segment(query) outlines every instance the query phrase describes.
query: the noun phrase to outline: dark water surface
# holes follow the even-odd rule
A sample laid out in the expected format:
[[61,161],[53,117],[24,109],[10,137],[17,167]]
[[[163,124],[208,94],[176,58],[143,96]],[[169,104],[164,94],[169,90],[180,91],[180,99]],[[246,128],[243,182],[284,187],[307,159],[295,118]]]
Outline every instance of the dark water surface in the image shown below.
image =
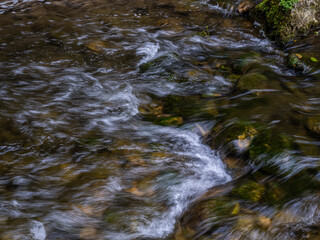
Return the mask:
[[[113,0],[18,1],[14,0],[0,2],[0,239],[102,239],[286,239],[320,239],[320,68],[318,62],[310,61],[310,56],[320,60],[320,35],[314,30],[282,49],[266,38],[261,25],[235,13],[238,2],[229,1]],[[300,53],[307,64],[304,72],[296,72],[286,66],[286,54]]]

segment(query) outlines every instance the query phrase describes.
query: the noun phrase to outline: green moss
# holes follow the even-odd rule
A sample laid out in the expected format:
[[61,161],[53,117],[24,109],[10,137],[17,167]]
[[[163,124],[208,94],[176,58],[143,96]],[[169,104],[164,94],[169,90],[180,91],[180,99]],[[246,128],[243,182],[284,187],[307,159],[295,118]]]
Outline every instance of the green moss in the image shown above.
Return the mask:
[[159,118],[154,122],[160,125],[166,126],[173,125],[179,125],[183,123],[183,118],[181,117],[171,116],[169,117]]
[[293,7],[294,3],[299,0],[265,0],[257,6],[256,9],[258,13],[262,13],[265,17],[266,21],[266,26],[269,30],[271,37],[277,40],[280,44],[284,44],[288,42],[295,35],[291,32],[290,19],[290,11]]
[[170,96],[166,96],[163,100],[164,104],[164,113],[168,114],[172,114],[174,115],[184,117],[182,118],[186,119],[196,114],[199,113],[199,109],[200,107],[198,105],[199,99],[198,97],[190,96],[186,96],[168,95]]
[[300,0],[281,0],[280,2],[280,6],[284,8],[284,9],[291,10],[293,8],[294,4],[295,3],[299,1]]
[[251,137],[256,134],[255,126],[253,124],[244,122],[237,122],[239,123],[231,124],[233,125],[227,127],[225,131],[222,133],[225,137],[227,141],[231,141],[236,139],[243,138]]
[[262,74],[258,73],[250,73],[241,77],[238,83],[237,88],[241,90],[245,90],[256,89],[262,88],[263,84],[267,82],[268,82],[268,78]]
[[237,195],[236,196],[249,201],[258,202],[262,197],[265,192],[265,188],[264,186],[253,181],[250,181],[245,184],[241,185],[240,187],[233,190],[233,194]]
[[219,198],[211,199],[199,203],[195,210],[202,215],[205,219],[208,218],[215,216],[215,217],[222,216],[230,215],[234,215],[238,214],[240,210],[240,206],[238,202],[233,202],[230,198],[222,197],[217,197]]

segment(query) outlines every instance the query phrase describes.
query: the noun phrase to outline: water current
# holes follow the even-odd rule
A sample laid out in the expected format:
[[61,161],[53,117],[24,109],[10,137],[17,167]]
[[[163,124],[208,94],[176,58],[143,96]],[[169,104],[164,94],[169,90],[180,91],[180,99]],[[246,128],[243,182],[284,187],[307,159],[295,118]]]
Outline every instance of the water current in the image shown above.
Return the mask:
[[280,49],[276,44],[267,38],[261,24],[237,13],[236,9],[239,2],[230,1],[112,0],[40,0],[14,0],[0,2],[0,235],[0,239],[102,239],[318,239],[320,233],[319,174],[320,146],[320,68],[317,62],[308,60],[304,71],[296,71],[287,66],[286,55],[293,53],[300,57],[320,59],[320,36],[316,30]]

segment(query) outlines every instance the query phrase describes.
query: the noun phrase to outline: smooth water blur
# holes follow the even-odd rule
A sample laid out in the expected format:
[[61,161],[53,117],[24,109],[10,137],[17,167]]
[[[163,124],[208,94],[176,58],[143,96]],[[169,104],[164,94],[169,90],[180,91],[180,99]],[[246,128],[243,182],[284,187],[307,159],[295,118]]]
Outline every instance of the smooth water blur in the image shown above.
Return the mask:
[[[3,1],[0,5],[0,207],[0,239],[235,239],[291,239],[316,236],[319,222],[319,122],[320,86],[318,65],[313,63],[303,72],[298,73],[286,67],[285,53],[299,53],[320,59],[319,36],[312,34],[296,41],[281,52],[266,38],[261,26],[236,13],[236,3],[229,1],[150,1],[94,0],[30,1]],[[243,156],[235,161],[226,156],[210,132],[216,132],[221,135],[238,122],[248,122],[259,125],[259,129],[289,136],[295,144],[270,160],[279,168],[272,176]],[[261,185],[253,194],[259,194],[264,189],[263,198],[243,199],[242,183],[246,184],[247,178]],[[258,82],[242,81],[245,77],[258,75]],[[203,202],[213,207],[201,214]],[[240,148],[248,146],[239,133]]]

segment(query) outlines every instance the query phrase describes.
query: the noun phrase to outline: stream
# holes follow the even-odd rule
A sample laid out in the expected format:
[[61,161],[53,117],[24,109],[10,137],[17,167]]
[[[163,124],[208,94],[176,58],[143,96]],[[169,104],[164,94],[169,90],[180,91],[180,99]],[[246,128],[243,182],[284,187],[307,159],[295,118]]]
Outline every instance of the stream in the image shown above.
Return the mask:
[[[267,38],[260,22],[250,20],[236,11],[239,1],[179,0],[92,0],[6,0],[0,4],[0,240],[65,240],[92,239],[99,240],[204,239],[245,240],[268,239],[320,239],[320,63],[320,35],[316,29],[281,48]],[[288,67],[286,57],[290,53],[306,59],[306,68],[301,72]]]

